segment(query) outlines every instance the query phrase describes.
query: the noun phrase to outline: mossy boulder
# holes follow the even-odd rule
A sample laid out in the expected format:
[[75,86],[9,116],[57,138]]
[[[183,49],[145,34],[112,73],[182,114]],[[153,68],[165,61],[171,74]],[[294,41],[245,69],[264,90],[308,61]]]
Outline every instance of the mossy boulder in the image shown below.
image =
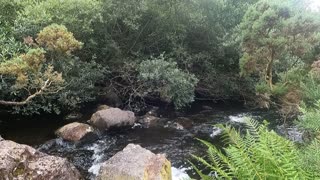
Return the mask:
[[172,180],[171,167],[171,163],[166,159],[165,155],[161,154],[155,154],[148,150],[143,148],[138,145],[130,144],[122,150],[124,151],[119,152],[111,158],[105,162],[103,164],[100,169],[97,180]]

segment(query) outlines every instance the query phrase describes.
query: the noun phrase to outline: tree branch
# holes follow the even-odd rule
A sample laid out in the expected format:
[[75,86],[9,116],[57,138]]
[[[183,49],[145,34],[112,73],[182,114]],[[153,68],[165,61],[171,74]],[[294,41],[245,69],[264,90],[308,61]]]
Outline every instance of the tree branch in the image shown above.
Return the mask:
[[12,101],[8,101],[0,100],[0,105],[13,106],[20,106],[24,105],[28,103],[34,98],[37,96],[42,94],[45,89],[51,85],[51,81],[48,79],[47,79],[42,87],[33,94],[27,97],[24,101],[18,102]]

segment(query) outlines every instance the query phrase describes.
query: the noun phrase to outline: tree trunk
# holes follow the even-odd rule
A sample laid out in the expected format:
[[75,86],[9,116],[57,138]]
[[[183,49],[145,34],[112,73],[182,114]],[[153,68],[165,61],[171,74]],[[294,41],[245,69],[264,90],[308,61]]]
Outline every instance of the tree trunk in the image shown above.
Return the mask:
[[272,91],[273,89],[273,76],[272,78],[273,74],[272,72],[273,68],[274,56],[274,52],[275,51],[271,50],[271,58],[267,65],[266,71],[266,75],[265,80],[266,78],[267,83],[269,86]]

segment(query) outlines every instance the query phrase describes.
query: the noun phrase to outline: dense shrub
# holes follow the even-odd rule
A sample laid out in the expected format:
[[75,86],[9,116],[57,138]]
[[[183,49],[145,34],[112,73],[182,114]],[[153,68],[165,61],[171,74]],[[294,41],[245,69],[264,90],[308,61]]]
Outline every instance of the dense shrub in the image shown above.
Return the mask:
[[189,73],[184,72],[177,68],[177,64],[175,62],[171,62],[165,61],[163,54],[157,58],[153,58],[149,60],[142,62],[139,66],[139,79],[145,83],[145,87],[148,87],[147,93],[152,93],[152,94],[156,93],[160,95],[160,98],[169,102],[173,102],[176,108],[180,108],[194,101],[194,95],[195,87],[198,81],[198,79],[193,75]]

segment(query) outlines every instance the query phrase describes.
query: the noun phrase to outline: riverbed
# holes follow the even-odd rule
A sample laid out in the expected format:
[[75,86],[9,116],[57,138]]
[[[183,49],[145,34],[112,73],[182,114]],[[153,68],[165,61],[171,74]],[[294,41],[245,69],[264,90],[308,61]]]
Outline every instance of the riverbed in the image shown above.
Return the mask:
[[[26,119],[17,117],[2,117],[0,124],[0,133],[5,139],[12,140],[19,143],[30,145],[48,154],[67,158],[75,165],[86,179],[94,179],[95,175],[98,171],[101,163],[105,161],[130,143],[138,144],[147,149],[155,153],[164,153],[171,162],[173,167],[174,179],[182,179],[188,176],[195,178],[197,177],[187,161],[191,159],[190,154],[203,155],[206,149],[195,138],[205,139],[220,147],[224,145],[219,136],[219,130],[213,125],[218,124],[232,123],[237,126],[242,123],[244,117],[249,116],[261,121],[265,119],[269,120],[274,124],[280,124],[278,115],[271,111],[255,111],[249,110],[238,105],[217,105],[211,104],[207,105],[199,104],[195,104],[188,110],[182,113],[168,116],[163,112],[161,116],[165,119],[165,124],[148,128],[144,128],[138,123],[132,127],[105,132],[101,132],[98,139],[92,142],[83,144],[74,144],[55,137],[54,131],[60,127],[71,122],[64,120],[59,116],[39,117]],[[88,113],[78,121],[84,122],[92,115]]]

